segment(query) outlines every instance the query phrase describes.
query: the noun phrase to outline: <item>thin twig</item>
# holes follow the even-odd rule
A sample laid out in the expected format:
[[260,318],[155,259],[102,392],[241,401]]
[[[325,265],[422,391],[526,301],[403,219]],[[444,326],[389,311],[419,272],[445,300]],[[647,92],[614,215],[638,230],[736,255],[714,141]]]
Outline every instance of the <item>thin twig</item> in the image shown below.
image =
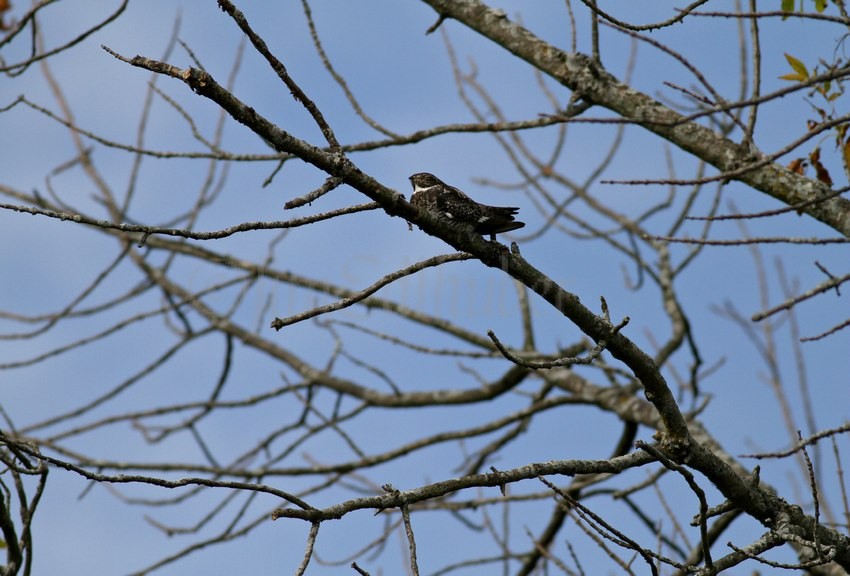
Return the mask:
[[433,257],[387,275],[382,278],[367,288],[342,299],[334,303],[318,307],[284,318],[275,317],[270,326],[276,330],[317,316],[349,307],[373,294],[385,286],[400,279],[430,267],[435,267],[450,262],[467,260],[474,257],[466,253],[455,253]]
[[196,240],[214,240],[224,238],[239,233],[260,230],[266,230],[285,229],[303,226],[344,215],[378,209],[379,205],[374,202],[369,202],[309,216],[289,220],[265,222],[247,222],[216,231],[200,232],[184,229],[121,223],[116,223],[106,220],[101,220],[80,214],[71,214],[37,207],[0,203],[0,209],[49,217],[63,221],[68,221],[121,232],[142,234],[138,246],[144,246],[148,238],[152,235],[164,235]]
[[414,576],[419,576],[419,570],[417,557],[416,544],[411,522],[409,507],[405,502],[401,507],[404,526],[408,543],[409,555],[409,560],[411,572]]
[[305,553],[301,563],[295,572],[296,576],[301,576],[306,573],[306,570],[313,555],[313,551],[320,527],[320,522],[313,522],[308,535]]

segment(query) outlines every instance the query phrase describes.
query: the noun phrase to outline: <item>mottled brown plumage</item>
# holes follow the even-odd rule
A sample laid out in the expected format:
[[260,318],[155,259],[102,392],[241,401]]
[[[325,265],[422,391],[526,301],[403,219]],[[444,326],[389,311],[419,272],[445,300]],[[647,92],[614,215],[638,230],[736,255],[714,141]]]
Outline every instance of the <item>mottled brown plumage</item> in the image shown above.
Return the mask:
[[495,234],[516,230],[523,227],[526,223],[514,220],[519,208],[515,207],[498,207],[481,204],[473,200],[462,191],[446,184],[430,173],[416,173],[409,177],[414,189],[411,199],[412,204],[457,224],[471,226],[476,233],[490,236],[491,241],[495,241]]

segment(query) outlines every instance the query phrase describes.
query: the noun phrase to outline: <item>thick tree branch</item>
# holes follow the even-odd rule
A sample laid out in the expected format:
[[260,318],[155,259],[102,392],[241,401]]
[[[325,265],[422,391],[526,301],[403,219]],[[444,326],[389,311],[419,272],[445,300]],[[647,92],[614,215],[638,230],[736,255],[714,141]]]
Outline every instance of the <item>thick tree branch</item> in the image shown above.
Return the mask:
[[[454,19],[491,40],[577,93],[586,101],[605,107],[653,132],[682,149],[714,166],[723,173],[745,168],[749,164],[759,164],[764,156],[693,121],[687,121],[683,116],[647,95],[620,81],[583,54],[565,52],[542,40],[520,25],[509,20],[503,11],[493,9],[477,0],[421,0],[433,8],[440,16]],[[802,203],[828,194],[829,190],[824,184],[794,173],[775,163],[768,163],[742,173],[735,178],[786,204]],[[850,236],[850,201],[840,198],[833,198],[820,203],[806,205],[803,211],[846,236]]]

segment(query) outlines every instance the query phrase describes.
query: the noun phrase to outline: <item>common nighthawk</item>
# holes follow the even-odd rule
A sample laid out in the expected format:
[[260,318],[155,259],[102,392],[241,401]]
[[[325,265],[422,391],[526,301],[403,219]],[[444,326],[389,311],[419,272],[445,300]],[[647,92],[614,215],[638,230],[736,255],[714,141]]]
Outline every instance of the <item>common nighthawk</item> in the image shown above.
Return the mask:
[[524,222],[514,220],[519,207],[499,207],[486,205],[476,202],[459,189],[446,184],[430,173],[416,173],[409,177],[414,189],[410,202],[418,208],[424,209],[457,223],[468,225],[477,233],[490,236],[490,241],[495,241],[496,234],[515,230],[525,226]]

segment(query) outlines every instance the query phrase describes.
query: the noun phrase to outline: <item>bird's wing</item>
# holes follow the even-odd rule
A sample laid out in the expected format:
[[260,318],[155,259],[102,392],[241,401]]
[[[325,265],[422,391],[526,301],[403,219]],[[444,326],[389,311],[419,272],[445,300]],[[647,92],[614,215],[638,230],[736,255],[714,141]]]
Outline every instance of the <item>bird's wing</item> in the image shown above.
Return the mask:
[[448,185],[444,185],[447,193],[453,193],[459,196],[464,199],[475,202],[471,198],[458,188]]
[[440,211],[456,220],[463,221],[475,221],[480,214],[479,205],[473,200],[457,188],[446,186],[442,192],[437,197],[437,204]]

